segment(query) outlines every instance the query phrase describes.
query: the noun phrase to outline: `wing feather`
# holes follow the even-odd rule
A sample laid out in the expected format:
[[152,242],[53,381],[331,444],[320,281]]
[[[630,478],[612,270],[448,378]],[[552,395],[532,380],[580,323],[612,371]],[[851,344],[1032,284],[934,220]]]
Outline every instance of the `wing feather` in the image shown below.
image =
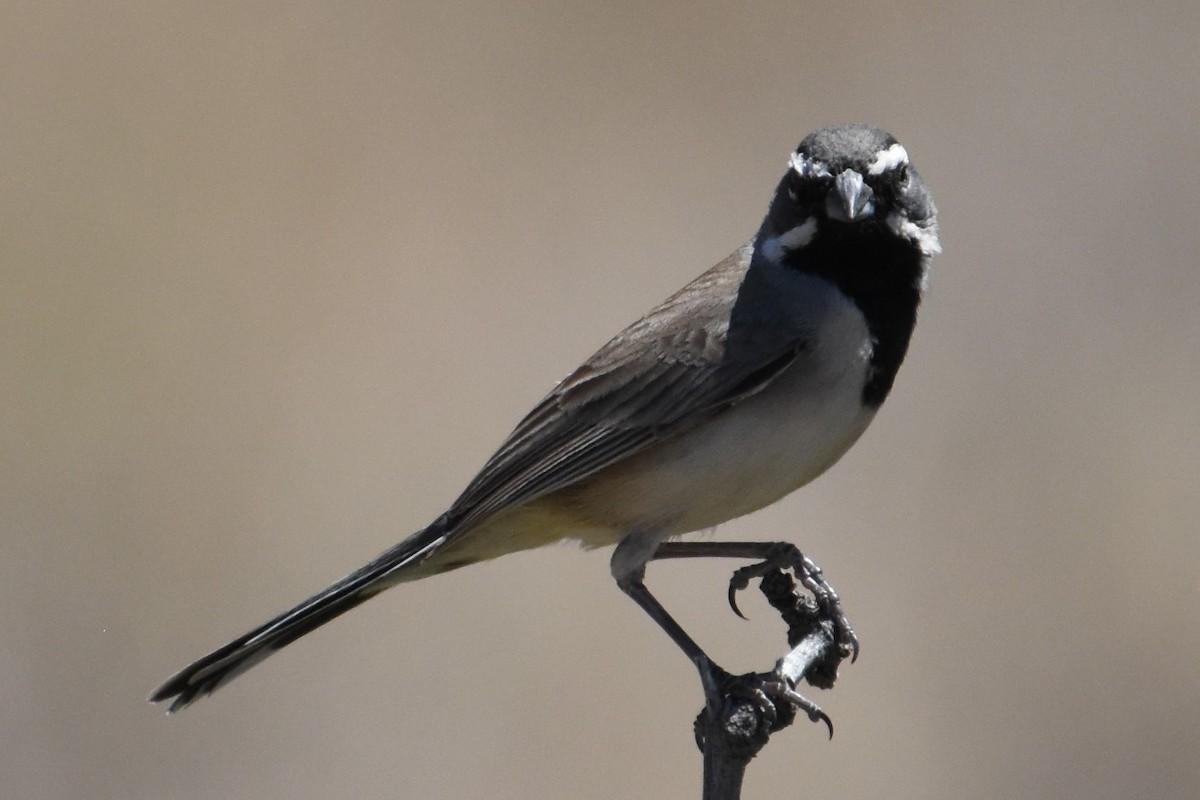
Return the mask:
[[734,253],[617,336],[562,382],[523,419],[447,513],[445,520],[454,534],[499,511],[568,486],[655,443],[700,424],[765,387],[804,351],[805,340],[785,337],[773,348],[759,348],[752,359],[743,351],[730,359],[727,337],[731,315],[753,252],[748,246]]

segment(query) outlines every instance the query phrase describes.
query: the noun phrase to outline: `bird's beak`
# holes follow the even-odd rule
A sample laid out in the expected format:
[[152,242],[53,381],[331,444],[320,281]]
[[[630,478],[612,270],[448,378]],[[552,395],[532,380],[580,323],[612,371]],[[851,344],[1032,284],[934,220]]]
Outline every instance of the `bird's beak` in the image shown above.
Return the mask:
[[848,168],[835,177],[834,187],[829,192],[826,198],[826,212],[829,218],[848,223],[859,221],[874,216],[873,190],[866,185],[861,174]]

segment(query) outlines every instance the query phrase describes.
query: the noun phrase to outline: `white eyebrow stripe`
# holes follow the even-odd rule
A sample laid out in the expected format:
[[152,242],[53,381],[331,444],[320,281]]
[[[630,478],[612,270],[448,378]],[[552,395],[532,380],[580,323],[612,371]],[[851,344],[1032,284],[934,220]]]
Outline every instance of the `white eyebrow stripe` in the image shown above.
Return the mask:
[[778,262],[788,253],[802,248],[811,242],[817,232],[818,224],[816,218],[810,217],[800,224],[777,236],[771,238],[763,243],[763,252],[771,261]]
[[868,175],[877,175],[902,165],[907,165],[910,159],[904,147],[897,142],[885,150],[880,152],[875,159],[868,167]]

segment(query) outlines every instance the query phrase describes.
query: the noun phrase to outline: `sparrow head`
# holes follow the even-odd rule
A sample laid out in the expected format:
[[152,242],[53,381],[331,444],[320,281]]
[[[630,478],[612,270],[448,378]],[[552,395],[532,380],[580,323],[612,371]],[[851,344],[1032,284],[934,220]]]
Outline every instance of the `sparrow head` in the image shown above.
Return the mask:
[[776,192],[759,238],[765,255],[778,262],[802,250],[820,236],[833,236],[839,240],[860,234],[867,238],[888,237],[915,250],[925,259],[941,251],[937,233],[936,210],[926,187],[910,163],[906,149],[884,130],[863,125],[837,125],[818,130],[805,138],[789,160],[789,167]]

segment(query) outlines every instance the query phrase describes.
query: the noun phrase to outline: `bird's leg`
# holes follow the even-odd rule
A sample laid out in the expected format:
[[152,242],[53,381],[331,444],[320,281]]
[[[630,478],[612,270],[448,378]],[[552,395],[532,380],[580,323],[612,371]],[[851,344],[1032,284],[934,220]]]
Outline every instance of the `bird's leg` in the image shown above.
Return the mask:
[[620,589],[636,602],[672,639],[699,671],[705,694],[706,705],[714,715],[718,712],[729,677],[728,673],[717,665],[671,615],[644,584],[645,565],[660,545],[660,540],[654,532],[641,532],[629,535],[619,543],[612,554],[611,563],[612,573]]
[[703,650],[679,624],[645,586],[644,579],[644,566],[627,575],[617,579],[618,586],[630,597],[664,630],[703,674],[707,664],[712,664],[711,660]]
[[[630,569],[628,558],[646,552],[645,540],[629,539],[619,545],[613,557],[613,570],[618,586],[642,608],[672,639],[699,671],[705,695],[705,702],[708,713],[718,718],[742,697],[756,706],[768,729],[789,725],[796,709],[805,713],[811,720],[825,723],[832,734],[832,725],[827,715],[814,703],[796,692],[790,682],[776,673],[733,676],[714,662],[647,588],[644,582],[645,564]],[[669,547],[665,557],[711,556],[715,554],[694,552],[680,553]],[[734,552],[742,557],[756,557]]]
[[729,584],[729,602],[736,614],[742,615],[736,604],[736,593],[748,587],[750,579],[762,576],[774,570],[793,570],[802,586],[814,595],[820,611],[835,621],[837,642],[850,657],[852,664],[859,654],[859,641],[841,605],[839,595],[825,579],[821,569],[789,542],[731,542],[681,541],[661,543],[651,557],[655,560],[662,559],[707,557],[759,559],[757,563],[735,570]]
[[767,680],[763,675],[733,676],[714,662],[666,610],[643,583],[644,568],[618,580],[618,586],[629,596],[666,632],[698,669],[705,694],[705,704],[709,714],[719,717],[727,704],[736,703],[739,698],[745,698],[756,706],[769,731],[791,723],[792,711],[787,711],[781,719],[780,700],[804,712],[811,720],[824,722],[832,734],[832,724],[827,715],[814,703],[796,692],[792,686],[782,679]]

